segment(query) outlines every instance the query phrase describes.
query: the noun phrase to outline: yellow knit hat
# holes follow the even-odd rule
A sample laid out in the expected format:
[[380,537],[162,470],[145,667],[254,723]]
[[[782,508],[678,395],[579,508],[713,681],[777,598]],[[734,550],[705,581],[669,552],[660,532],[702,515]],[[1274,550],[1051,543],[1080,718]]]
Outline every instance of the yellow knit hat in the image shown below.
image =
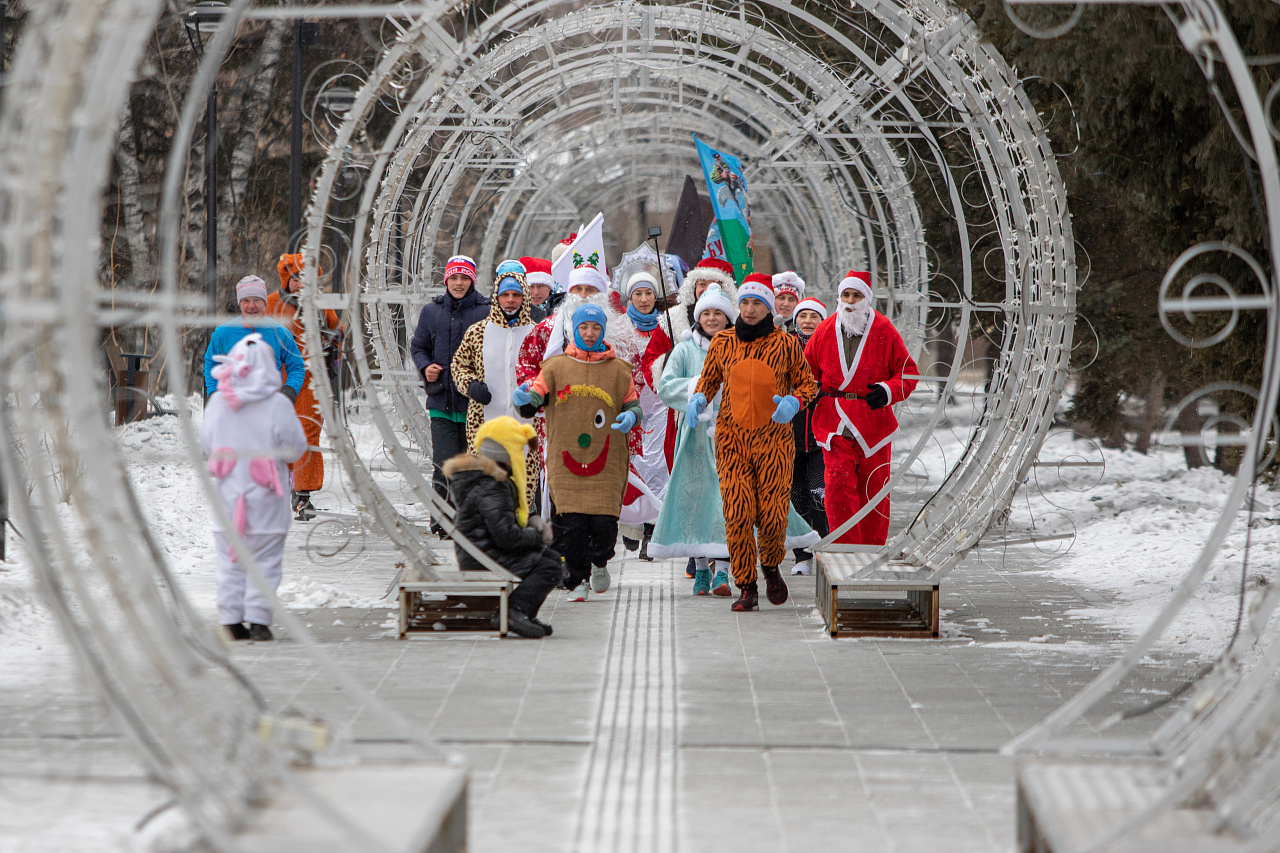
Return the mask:
[[473,448],[478,454],[481,444],[488,438],[501,445],[506,451],[511,461],[512,479],[516,489],[518,501],[517,510],[517,521],[520,526],[526,526],[529,512],[525,489],[525,446],[533,453],[536,443],[536,432],[532,426],[524,424],[509,416],[501,416],[485,422],[478,430],[473,441]]

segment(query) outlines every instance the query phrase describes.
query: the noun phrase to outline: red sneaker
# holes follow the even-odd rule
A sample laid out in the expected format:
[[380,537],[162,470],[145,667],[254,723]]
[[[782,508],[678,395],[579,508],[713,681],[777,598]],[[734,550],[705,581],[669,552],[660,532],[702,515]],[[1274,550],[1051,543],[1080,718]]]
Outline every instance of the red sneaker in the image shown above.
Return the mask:
[[762,567],[762,572],[765,577],[767,598],[770,603],[776,606],[784,604],[789,599],[789,593],[787,585],[778,568],[774,567]]
[[745,612],[758,610],[758,591],[756,583],[752,582],[742,587],[740,598],[731,605],[731,610],[735,612]]

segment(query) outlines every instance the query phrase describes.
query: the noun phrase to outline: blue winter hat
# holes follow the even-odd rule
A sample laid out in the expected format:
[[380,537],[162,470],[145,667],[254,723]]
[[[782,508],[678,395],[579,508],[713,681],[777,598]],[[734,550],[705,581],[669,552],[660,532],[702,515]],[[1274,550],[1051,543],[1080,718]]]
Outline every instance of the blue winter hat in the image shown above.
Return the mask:
[[[579,305],[573,312],[571,320],[573,328],[573,336],[574,344],[580,349],[587,352],[605,352],[606,345],[604,332],[607,326],[607,315],[601,306],[590,303]],[[593,347],[585,346],[579,334],[578,327],[584,322],[596,322],[601,328],[601,335]]]
[[523,264],[516,260],[508,259],[500,263],[496,270],[497,284],[494,291],[495,296],[507,291],[515,290],[523,293],[524,289],[521,280],[526,276],[527,272]]

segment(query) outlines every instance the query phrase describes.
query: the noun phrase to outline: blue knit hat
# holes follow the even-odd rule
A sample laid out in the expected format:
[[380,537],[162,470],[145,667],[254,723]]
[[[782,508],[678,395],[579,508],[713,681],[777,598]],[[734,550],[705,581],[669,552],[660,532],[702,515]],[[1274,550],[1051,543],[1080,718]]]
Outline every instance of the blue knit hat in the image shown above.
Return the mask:
[[[601,306],[590,303],[586,303],[577,307],[572,314],[573,337],[575,345],[581,350],[589,352],[604,352],[606,348],[604,332],[607,326],[607,314]],[[593,347],[585,346],[579,334],[578,327],[585,322],[597,322],[601,328],[601,335]]]
[[526,269],[519,261],[508,259],[500,263],[496,270],[497,283],[494,290],[494,295],[496,296],[508,291],[516,291],[524,294],[524,288],[521,280],[526,276]]

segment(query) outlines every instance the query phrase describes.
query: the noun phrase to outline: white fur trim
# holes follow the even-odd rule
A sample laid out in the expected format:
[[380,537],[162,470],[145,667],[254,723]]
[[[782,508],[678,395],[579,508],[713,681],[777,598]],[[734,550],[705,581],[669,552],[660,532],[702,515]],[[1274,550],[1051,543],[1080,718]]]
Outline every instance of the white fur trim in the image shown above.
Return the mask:
[[581,285],[589,285],[601,293],[606,293],[607,280],[601,272],[593,267],[583,265],[572,270],[569,277],[569,289]]
[[819,300],[812,298],[807,298],[800,301],[796,306],[792,315],[793,319],[801,310],[810,310],[816,312],[825,320],[829,315],[828,310]]
[[529,285],[539,285],[553,286],[554,282],[550,274],[542,272],[531,272],[526,275],[526,283]]
[[864,297],[869,300],[873,299],[873,294],[870,285],[861,279],[853,276],[848,276],[839,283],[837,290],[837,297],[846,290],[856,290],[863,293]]

